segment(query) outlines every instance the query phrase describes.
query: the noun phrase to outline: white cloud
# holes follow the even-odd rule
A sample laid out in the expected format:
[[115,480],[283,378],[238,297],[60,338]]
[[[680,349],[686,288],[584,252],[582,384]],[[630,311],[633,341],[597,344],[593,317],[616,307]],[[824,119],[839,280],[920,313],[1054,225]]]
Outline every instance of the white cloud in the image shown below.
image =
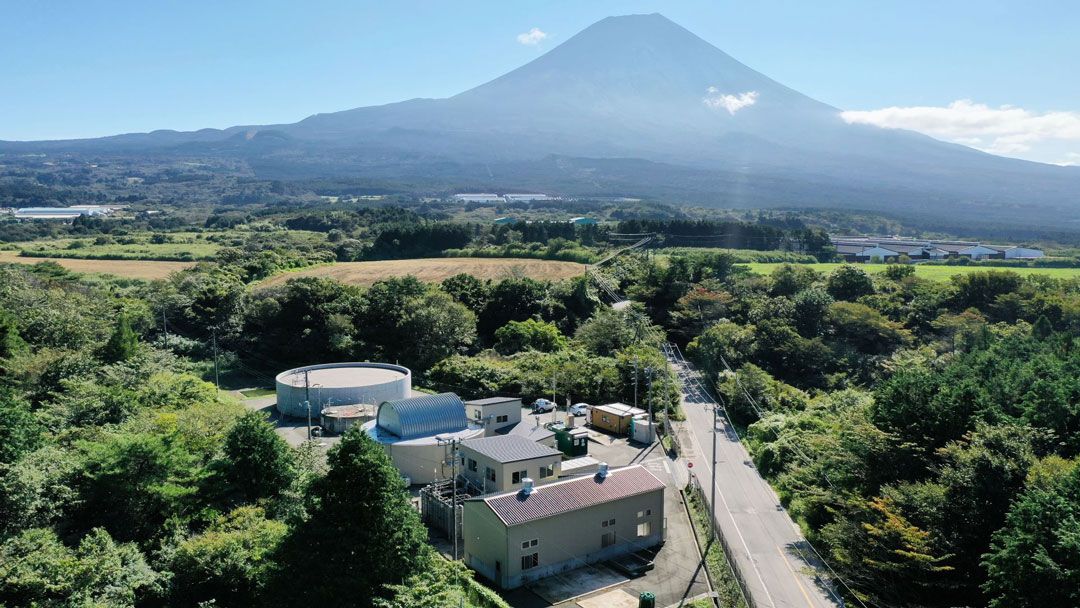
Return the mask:
[[1065,166],[1076,166],[1080,167],[1080,153],[1070,152],[1065,155],[1065,159],[1058,163],[1059,164]]
[[521,33],[517,35],[517,41],[521,44],[529,46],[533,46],[537,45],[548,37],[547,33],[533,26],[528,32]]
[[750,91],[739,94],[722,94],[716,87],[710,86],[707,90],[707,96],[703,99],[703,103],[707,106],[713,109],[725,109],[733,116],[737,111],[755,104],[759,95],[757,91]]
[[[1055,143],[1072,142],[1080,143],[1080,112],[1059,111],[1038,113],[1018,107],[1006,105],[995,108],[968,100],[957,100],[945,107],[926,106],[892,107],[866,111],[846,111],[841,114],[846,122],[873,125],[884,128],[899,128],[915,130],[936,138],[966,145],[994,154],[1025,157],[1034,159],[1045,155],[1040,149]],[[1069,153],[1066,158],[1072,158],[1074,153]]]

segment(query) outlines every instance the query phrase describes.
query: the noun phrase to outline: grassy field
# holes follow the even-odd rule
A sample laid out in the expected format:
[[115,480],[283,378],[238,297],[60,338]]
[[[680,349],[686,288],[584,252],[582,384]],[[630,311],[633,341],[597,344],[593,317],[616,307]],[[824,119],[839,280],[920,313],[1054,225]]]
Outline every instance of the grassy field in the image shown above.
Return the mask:
[[151,243],[144,238],[135,243],[113,243],[98,245],[91,239],[61,239],[34,242],[21,247],[27,254],[40,257],[79,259],[167,260],[178,261],[209,259],[221,246],[204,240],[186,239],[176,239],[180,242],[158,243]]
[[[1000,268],[975,266],[916,265],[916,276],[937,281],[946,281],[954,275],[989,270],[1008,270],[1024,276],[1033,275],[1039,275],[1057,278],[1080,278],[1080,268]],[[767,275],[783,264],[775,263],[751,263],[743,264],[756,274]],[[806,265],[824,274],[828,274],[842,265],[838,263],[817,263]],[[872,273],[878,273],[883,272],[887,265],[883,264],[856,264],[861,268]]]
[[467,273],[482,279],[500,279],[518,276],[542,280],[558,280],[584,274],[584,265],[570,262],[508,258],[426,258],[420,259],[372,261],[368,262],[346,262],[314,267],[276,275],[262,282],[263,286],[281,284],[292,278],[308,276],[330,277],[348,284],[369,285],[379,280],[395,276],[413,275],[425,282],[436,282],[460,273]]
[[52,261],[73,272],[95,274],[109,274],[126,278],[149,280],[162,279],[174,272],[195,266],[190,262],[107,260],[21,257],[17,251],[0,251],[0,263],[14,263],[30,265],[46,261]]

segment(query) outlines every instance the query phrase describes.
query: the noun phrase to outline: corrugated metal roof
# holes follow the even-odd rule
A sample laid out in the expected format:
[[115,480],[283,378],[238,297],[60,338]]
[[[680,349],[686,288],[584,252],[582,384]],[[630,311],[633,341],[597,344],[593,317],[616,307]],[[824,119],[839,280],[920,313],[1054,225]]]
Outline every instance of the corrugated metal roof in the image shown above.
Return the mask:
[[544,445],[540,444],[518,435],[502,435],[463,441],[461,445],[463,450],[470,450],[501,463],[507,463],[538,458],[562,455],[559,451]]
[[645,410],[618,402],[615,403],[593,406],[594,409],[610,413],[617,416],[638,415],[647,413]]
[[461,431],[468,427],[468,422],[463,401],[455,393],[445,393],[384,402],[378,407],[377,424],[381,429],[402,439],[408,439]]
[[610,470],[608,476],[602,479],[596,475],[536,486],[528,496],[520,491],[496,495],[473,500],[483,500],[502,521],[506,526],[513,526],[544,518],[549,517],[663,489],[666,485],[641,464]]

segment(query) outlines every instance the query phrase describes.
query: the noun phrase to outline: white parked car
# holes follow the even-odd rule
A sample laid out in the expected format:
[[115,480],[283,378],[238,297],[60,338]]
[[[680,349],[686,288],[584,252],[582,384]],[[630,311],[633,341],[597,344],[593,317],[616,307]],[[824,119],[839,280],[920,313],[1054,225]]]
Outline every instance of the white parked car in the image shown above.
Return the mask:
[[579,403],[572,405],[569,409],[569,413],[576,417],[583,416],[587,415],[589,408],[591,407],[590,404],[584,403]]
[[555,403],[549,400],[540,398],[536,400],[532,405],[533,412],[551,412],[556,408]]

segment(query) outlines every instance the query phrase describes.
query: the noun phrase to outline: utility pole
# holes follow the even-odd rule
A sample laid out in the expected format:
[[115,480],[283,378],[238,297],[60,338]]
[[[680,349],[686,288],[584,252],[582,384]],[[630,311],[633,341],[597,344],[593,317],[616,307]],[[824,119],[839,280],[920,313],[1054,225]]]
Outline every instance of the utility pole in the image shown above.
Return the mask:
[[216,326],[212,330],[212,339],[214,355],[214,365],[215,381],[215,385],[218,391],[220,391],[219,371],[218,356],[218,350],[216,338]]
[[169,340],[169,336],[167,326],[166,312],[163,306],[162,311],[163,330],[166,348],[168,348]]
[[310,442],[312,438],[311,433],[311,404],[309,400],[305,400],[305,404],[307,412],[307,440]]
[[669,418],[670,386],[665,385],[664,396],[664,425],[665,435],[670,435],[672,429]]
[[653,400],[651,396],[651,389],[653,370],[651,367],[646,367],[646,379],[647,387],[646,398],[648,402],[648,414],[650,425],[650,444],[656,440],[655,426],[653,414]]
[[[452,512],[452,528],[453,558],[456,562],[458,558],[458,505],[456,473],[457,469],[458,454],[457,451],[458,440],[456,437],[448,440],[441,438],[436,438],[440,444],[445,446],[449,443],[451,450],[452,488],[451,504]],[[486,473],[485,475],[485,489],[486,487]]]
[[633,406],[636,408],[638,405],[638,358],[636,355],[633,362],[633,389],[634,387],[633,396],[634,401]]
[[453,499],[452,503],[453,525],[453,558],[456,562],[458,558],[458,506],[457,491],[456,474],[458,457],[457,452],[457,446],[458,440],[455,438],[451,440],[452,468],[452,485]]
[[552,422],[557,421],[557,413],[558,405],[556,397],[556,373],[553,369],[552,382],[552,416],[553,414]]
[[710,514],[712,539],[715,541],[716,537],[716,505],[715,501],[716,495],[716,477],[717,455],[717,433],[718,413],[719,405],[714,404],[713,411],[712,457],[712,464],[711,469],[712,477],[710,507]]

